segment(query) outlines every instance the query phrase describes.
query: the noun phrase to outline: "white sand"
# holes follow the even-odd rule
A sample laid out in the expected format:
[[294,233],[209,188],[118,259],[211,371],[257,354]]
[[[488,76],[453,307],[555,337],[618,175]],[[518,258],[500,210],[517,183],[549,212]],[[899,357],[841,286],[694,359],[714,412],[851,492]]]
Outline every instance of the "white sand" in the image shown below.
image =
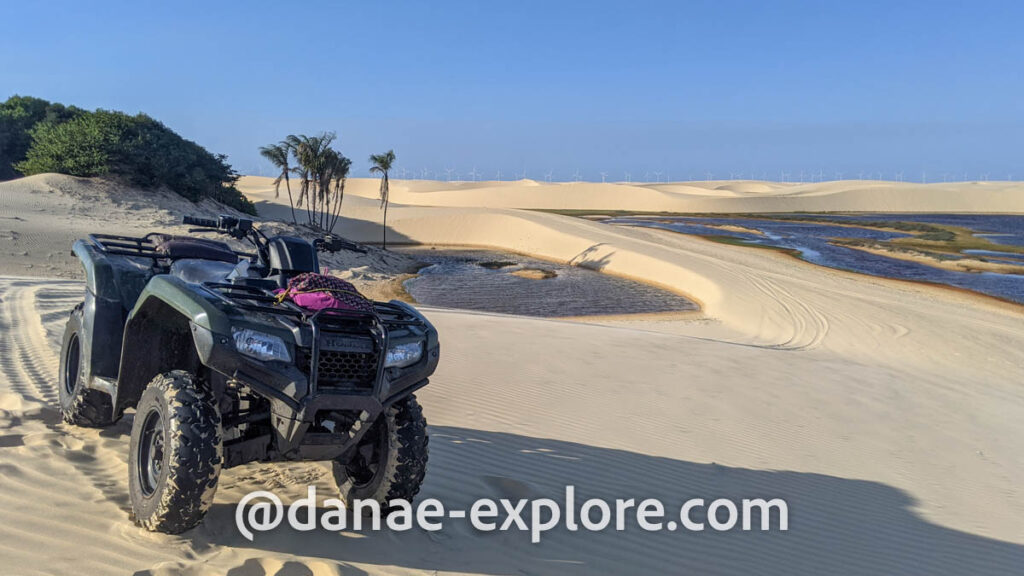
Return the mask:
[[[850,180],[804,184],[746,181],[721,181],[649,184],[599,183],[548,183],[525,180],[514,182],[441,182],[410,180],[392,180],[391,198],[394,202],[412,205],[505,208],[608,210],[690,212],[759,212],[838,211],[1024,213],[1024,182],[980,182],[924,184]],[[359,179],[349,180],[348,193],[374,199],[379,188],[376,179]],[[241,187],[248,193],[270,190],[271,178],[243,177]]]
[[[55,409],[58,340],[67,311],[80,297],[80,283],[7,278],[0,283],[0,534],[4,571],[15,573],[295,574],[564,573],[881,574],[1010,574],[1024,566],[1024,321],[1019,308],[959,292],[832,271],[766,251],[727,246],[655,230],[624,229],[562,216],[514,210],[508,206],[652,210],[860,210],[1024,212],[1024,185],[920,185],[847,182],[797,186],[745,182],[638,186],[518,183],[397,183],[392,198],[415,206],[395,206],[388,212],[392,238],[404,241],[495,246],[656,282],[700,301],[704,313],[698,321],[619,320],[603,325],[426,309],[443,336],[443,359],[432,384],[419,394],[432,430],[430,467],[422,495],[462,507],[478,496],[558,495],[565,484],[575,484],[583,495],[681,500],[692,497],[786,497],[790,507],[790,531],[784,534],[552,533],[538,546],[522,534],[479,534],[462,523],[440,533],[369,534],[361,537],[282,530],[245,542],[233,527],[234,503],[249,490],[269,488],[296,499],[310,482],[329,492],[331,475],[320,465],[253,465],[225,471],[215,505],[202,527],[180,537],[145,533],[128,519],[126,452],[130,417],[102,433],[61,425]],[[380,233],[373,181],[352,182],[342,232],[358,240],[375,240]],[[0,185],[0,217],[19,216],[23,228],[85,208],[55,196],[40,203],[46,211],[11,214],[28,202],[25,183]],[[44,257],[77,231],[40,226],[26,257],[0,252],[7,274],[45,275],[46,269],[15,270],[20,258]],[[242,186],[266,214],[281,215],[265,179],[245,179]],[[106,227],[122,229],[139,213],[110,214]]]

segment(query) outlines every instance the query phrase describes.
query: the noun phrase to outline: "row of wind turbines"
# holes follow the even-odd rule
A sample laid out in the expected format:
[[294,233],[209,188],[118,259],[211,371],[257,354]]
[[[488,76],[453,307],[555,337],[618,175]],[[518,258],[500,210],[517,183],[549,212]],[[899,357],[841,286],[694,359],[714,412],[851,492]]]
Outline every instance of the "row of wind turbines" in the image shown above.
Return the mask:
[[[904,182],[909,181],[905,171],[891,172],[861,170],[856,172],[827,171],[820,169],[816,171],[803,170],[792,172],[781,170],[777,172],[762,171],[718,173],[707,171],[703,173],[688,173],[682,181],[714,181],[717,175],[720,180],[757,180],[790,183],[809,183],[848,180],[870,180]],[[484,180],[498,181],[509,180],[520,180],[528,178],[527,171],[505,173],[498,169],[492,178],[487,178],[485,174],[474,167],[463,174],[452,168],[445,168],[440,172],[424,168],[417,171],[397,168],[397,176],[402,179],[416,179],[455,182],[472,182]],[[972,179],[969,172],[942,172],[930,174],[926,171],[922,171],[917,182],[926,183],[968,181],[1014,180],[1012,173],[1005,174],[1005,180],[989,173],[979,173]],[[642,178],[635,179],[632,172],[624,171],[619,182],[658,183],[672,182],[670,173],[661,171],[645,171]],[[585,179],[582,170],[576,169],[567,180],[557,180],[561,182],[575,182],[592,181]],[[602,183],[610,182],[608,171],[598,171],[597,175]],[[544,182],[553,182],[554,170],[550,170],[542,174]]]
[[[775,172],[760,171],[717,173],[710,171],[699,173],[690,172],[678,181],[700,181],[723,180],[750,180],[773,181],[784,183],[809,183],[848,180],[870,180],[904,182],[909,181],[904,171],[890,172],[862,170],[855,172],[829,171],[820,170],[780,171]],[[446,167],[441,170],[434,170],[424,167],[416,171],[401,166],[393,169],[394,177],[404,180],[430,180],[450,182],[513,181],[527,179],[528,175],[526,169],[505,173],[499,168],[490,179],[474,166],[463,174],[454,167]],[[987,172],[973,174],[974,178],[967,172],[955,172],[947,171],[930,174],[923,170],[916,181],[921,183],[985,181],[1013,181],[1013,173],[1007,173],[1004,179]],[[623,171],[621,180],[610,180],[611,174],[603,170],[596,173],[602,183],[611,182],[634,183],[665,183],[672,182],[670,173],[666,171],[646,171],[635,179],[633,172]],[[585,179],[582,170],[576,169],[567,180],[554,180],[554,169],[541,174],[544,182],[592,182]],[[264,177],[264,166],[259,163],[253,173]]]

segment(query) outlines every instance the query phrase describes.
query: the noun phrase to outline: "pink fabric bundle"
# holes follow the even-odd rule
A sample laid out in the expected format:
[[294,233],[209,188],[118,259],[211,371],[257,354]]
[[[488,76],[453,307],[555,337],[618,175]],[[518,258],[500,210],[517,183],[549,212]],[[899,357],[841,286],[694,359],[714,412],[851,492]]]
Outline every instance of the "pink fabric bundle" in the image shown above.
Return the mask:
[[374,312],[373,304],[358,292],[353,285],[341,279],[329,275],[312,273],[303,273],[290,279],[286,290],[276,290],[279,300],[290,299],[297,305],[308,310],[337,309],[352,310],[366,312]]

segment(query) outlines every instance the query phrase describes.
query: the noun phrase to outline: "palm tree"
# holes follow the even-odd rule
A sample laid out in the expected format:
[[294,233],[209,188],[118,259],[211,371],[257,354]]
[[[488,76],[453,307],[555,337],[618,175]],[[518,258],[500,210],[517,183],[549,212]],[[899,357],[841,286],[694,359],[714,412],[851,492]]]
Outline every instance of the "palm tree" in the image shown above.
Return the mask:
[[389,172],[396,158],[396,156],[393,150],[389,150],[387,153],[371,155],[369,159],[372,165],[370,169],[370,174],[381,173],[380,197],[381,201],[381,207],[384,211],[383,218],[383,249],[386,250],[386,226],[387,208],[389,200]]
[[321,216],[330,190],[323,187],[325,170],[340,154],[329,148],[336,136],[334,132],[326,132],[316,136],[289,135],[285,140],[298,165],[292,171],[300,177],[300,192],[298,200],[300,207],[305,200],[308,222],[312,226],[322,226]]
[[281,181],[284,180],[288,194],[291,211],[293,219],[293,223],[297,223],[295,213],[293,197],[290,188],[290,181],[289,174],[291,170],[289,163],[289,155],[290,149],[286,141],[279,144],[264,146],[259,149],[261,155],[269,161],[277,168],[281,171],[274,181],[275,194],[275,198],[279,198],[279,190]]
[[325,132],[315,136],[299,135],[289,135],[280,144],[260,147],[260,153],[283,171],[275,181],[275,193],[283,179],[288,187],[290,203],[292,201],[289,174],[299,177],[300,187],[298,197],[292,204],[293,222],[295,221],[294,203],[307,211],[307,226],[318,231],[332,231],[339,219],[344,192],[352,161],[331,146],[337,136],[332,132]]

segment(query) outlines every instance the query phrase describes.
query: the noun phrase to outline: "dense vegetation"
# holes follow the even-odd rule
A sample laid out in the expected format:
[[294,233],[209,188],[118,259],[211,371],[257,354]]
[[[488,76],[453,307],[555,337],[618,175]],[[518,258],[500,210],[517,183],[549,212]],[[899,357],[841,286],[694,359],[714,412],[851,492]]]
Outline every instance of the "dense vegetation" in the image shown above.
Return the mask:
[[186,140],[156,120],[144,114],[130,115],[114,111],[98,110],[91,112],[31,98],[15,96],[0,105],[0,179],[13,177],[20,173],[25,175],[52,172],[86,177],[112,175],[126,178],[131,184],[146,188],[166,187],[193,201],[209,198],[254,215],[255,207],[233,186],[238,176],[222,155],[212,154],[194,142]]
[[74,107],[66,107],[61,104],[49,102],[38,98],[18,96],[14,96],[0,104],[0,180],[14,179],[22,175],[15,169],[14,164],[24,161],[32,142],[30,130],[38,124],[58,124],[72,119],[82,113],[82,110]]

